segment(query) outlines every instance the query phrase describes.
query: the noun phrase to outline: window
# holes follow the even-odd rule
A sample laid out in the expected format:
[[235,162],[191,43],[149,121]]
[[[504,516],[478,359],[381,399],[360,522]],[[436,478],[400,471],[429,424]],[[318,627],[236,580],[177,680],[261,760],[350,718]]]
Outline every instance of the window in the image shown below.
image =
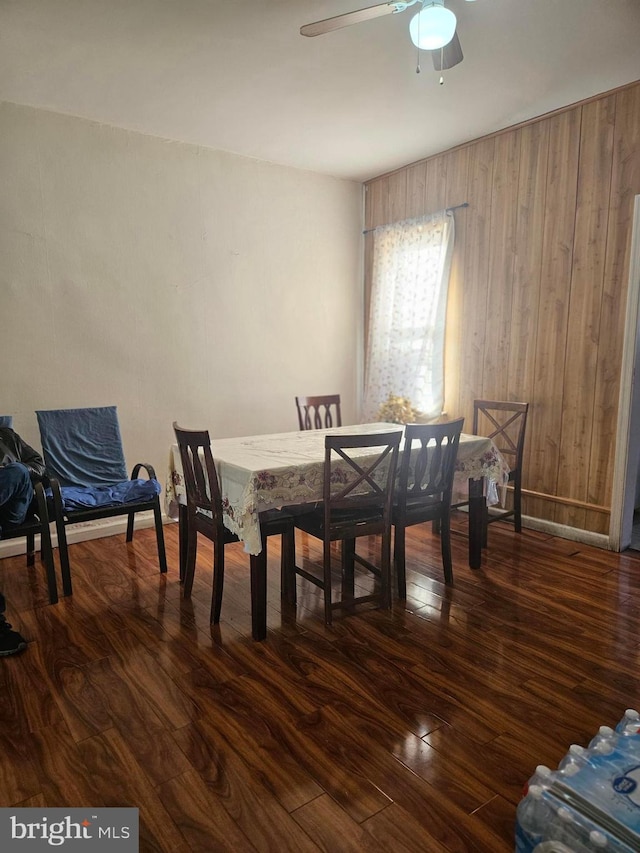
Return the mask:
[[444,337],[448,284],[454,237],[454,220],[451,213],[440,213],[374,229],[372,289],[364,400],[364,418],[374,421],[379,407],[391,394],[408,398],[414,407],[429,417],[441,414],[444,397]]

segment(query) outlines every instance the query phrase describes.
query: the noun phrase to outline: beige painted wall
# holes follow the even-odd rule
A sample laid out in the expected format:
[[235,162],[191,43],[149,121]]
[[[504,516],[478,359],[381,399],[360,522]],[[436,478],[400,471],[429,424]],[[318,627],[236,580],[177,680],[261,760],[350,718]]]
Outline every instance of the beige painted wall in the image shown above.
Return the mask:
[[277,166],[231,154],[167,141],[41,110],[4,103],[0,107],[0,413],[13,413],[16,429],[35,446],[39,444],[34,409],[118,404],[128,466],[139,460],[152,462],[163,480],[173,419],[190,428],[208,427],[215,437],[297,429],[294,395],[340,392],[345,422],[356,421],[362,304],[362,188],[359,184]]

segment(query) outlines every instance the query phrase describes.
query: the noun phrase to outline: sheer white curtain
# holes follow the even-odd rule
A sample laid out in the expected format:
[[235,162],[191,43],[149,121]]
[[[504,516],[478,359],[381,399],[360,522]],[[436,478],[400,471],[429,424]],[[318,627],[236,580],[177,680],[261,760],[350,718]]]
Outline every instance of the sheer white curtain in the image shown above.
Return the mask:
[[372,287],[363,408],[364,420],[373,421],[380,406],[390,394],[409,398],[414,407],[429,416],[438,416],[442,410],[444,394],[444,334],[448,285],[454,239],[454,221],[452,213],[443,212],[376,228],[374,234]]

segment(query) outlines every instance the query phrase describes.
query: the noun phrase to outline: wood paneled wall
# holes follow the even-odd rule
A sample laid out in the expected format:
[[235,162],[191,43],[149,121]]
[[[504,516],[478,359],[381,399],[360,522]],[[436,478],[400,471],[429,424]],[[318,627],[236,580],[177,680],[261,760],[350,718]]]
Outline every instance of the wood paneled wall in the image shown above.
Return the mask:
[[[470,429],[474,398],[523,400],[531,402],[524,474],[525,514],[595,532],[608,533],[634,198],[640,191],[640,82],[435,156],[369,182],[366,186],[366,229],[468,202],[468,207],[456,211],[456,240],[447,317],[445,409],[451,417],[464,415]],[[371,238],[368,234],[365,260],[368,293],[370,285]]]

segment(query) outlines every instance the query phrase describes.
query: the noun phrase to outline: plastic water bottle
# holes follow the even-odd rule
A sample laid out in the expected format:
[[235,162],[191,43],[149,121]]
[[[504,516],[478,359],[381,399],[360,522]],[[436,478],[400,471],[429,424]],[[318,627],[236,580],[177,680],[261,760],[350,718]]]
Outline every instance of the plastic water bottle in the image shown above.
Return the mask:
[[551,840],[559,841],[566,845],[570,850],[584,850],[581,838],[582,834],[578,816],[573,811],[561,805],[557,810],[555,817],[551,822],[548,828],[547,837]]
[[558,765],[558,769],[562,776],[571,776],[578,772],[584,767],[588,765],[588,750],[577,744],[572,744],[565,756]]
[[[640,734],[639,727],[631,719],[626,723],[621,731],[614,730],[607,726],[601,726],[598,733],[590,742],[589,751],[593,758],[609,755],[613,752],[620,753],[621,757],[627,757],[640,758]],[[621,725],[623,721],[618,724]]]
[[543,840],[543,836],[548,828],[550,819],[553,813],[551,808],[543,798],[544,788],[539,785],[531,785],[527,794],[519,803],[516,813],[516,853],[523,853],[529,851]]
[[621,751],[635,758],[640,758],[640,713],[634,709],[627,709],[623,717],[618,724],[615,729],[617,737],[616,748]]
[[596,851],[601,850],[605,850],[608,846],[608,841],[605,835],[601,832],[597,830],[594,830],[589,833],[589,845],[588,849]]
[[[606,744],[611,746],[612,750],[617,739],[616,732],[609,726],[604,725],[599,728],[598,732],[590,742],[589,747],[590,750],[598,750],[601,744]],[[601,754],[606,754],[606,751],[600,750]]]
[[628,733],[633,734],[640,733],[640,712],[634,709],[627,709],[624,714],[624,715],[616,726],[615,731],[619,733]]
[[553,772],[547,765],[537,765],[534,772],[526,784],[523,792],[523,796],[526,796],[531,786],[537,785],[539,786],[546,787],[551,783],[553,776]]
[[615,738],[615,731],[609,726],[600,726],[597,733],[589,742],[589,749],[593,749],[593,747],[605,741],[610,741]]

